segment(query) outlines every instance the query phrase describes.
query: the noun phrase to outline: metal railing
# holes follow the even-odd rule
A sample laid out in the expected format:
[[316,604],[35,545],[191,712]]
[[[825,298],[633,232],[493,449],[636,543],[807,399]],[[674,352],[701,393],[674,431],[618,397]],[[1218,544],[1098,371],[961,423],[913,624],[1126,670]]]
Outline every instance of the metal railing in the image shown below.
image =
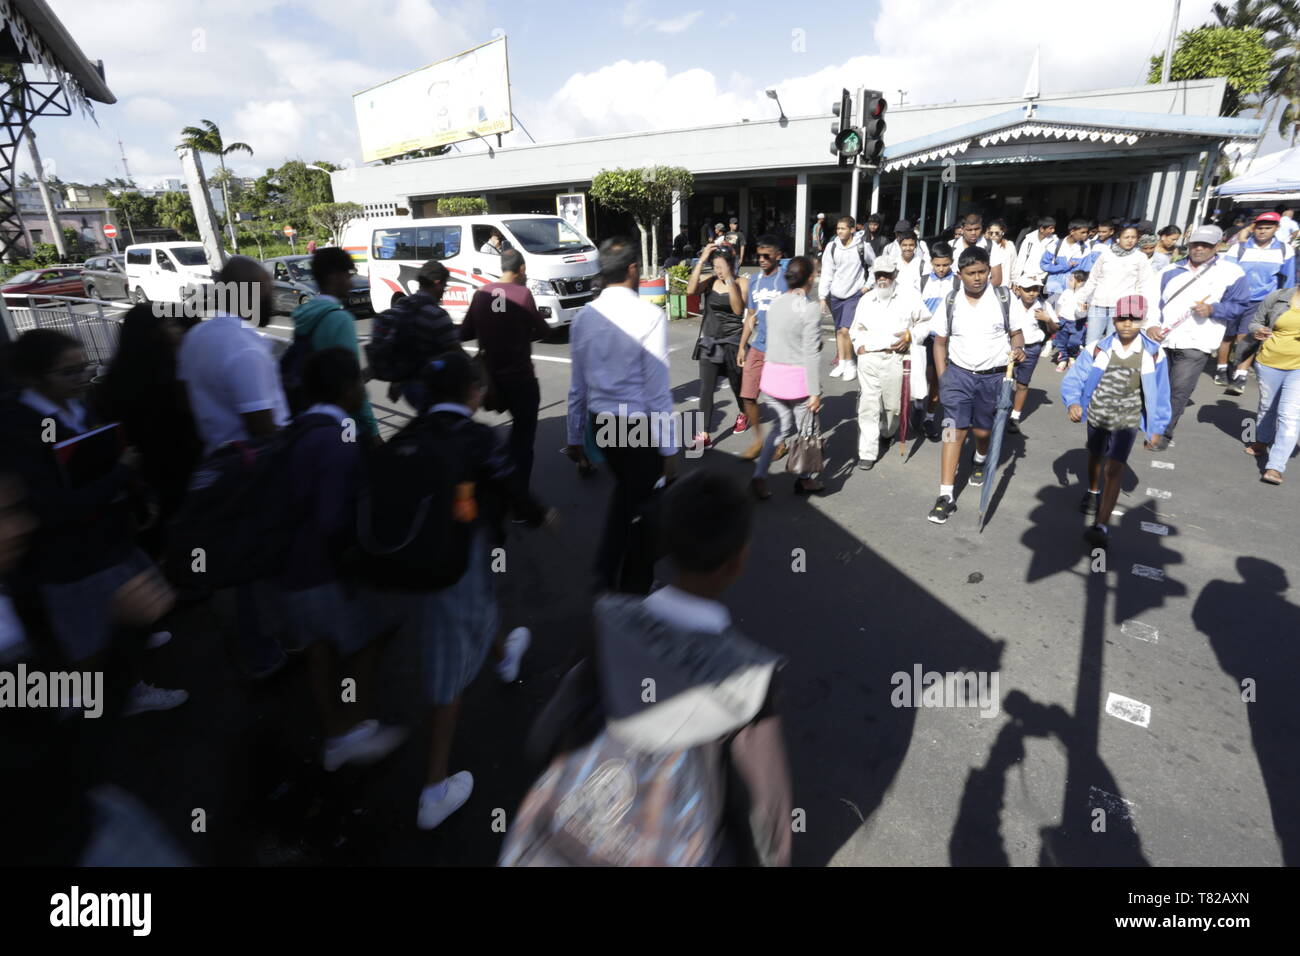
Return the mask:
[[15,331],[19,334],[32,329],[47,328],[58,330],[74,338],[81,343],[86,352],[88,361],[101,366],[107,366],[115,353],[119,339],[121,319],[126,310],[126,306],[108,301],[67,296],[37,296],[22,294],[4,294],[6,307],[12,319]]

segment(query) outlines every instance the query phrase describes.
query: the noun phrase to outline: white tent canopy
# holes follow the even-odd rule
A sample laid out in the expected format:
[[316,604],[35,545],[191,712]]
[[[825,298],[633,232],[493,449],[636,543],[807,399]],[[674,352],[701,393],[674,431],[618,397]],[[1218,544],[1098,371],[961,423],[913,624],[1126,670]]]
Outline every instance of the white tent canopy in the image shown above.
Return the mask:
[[1295,193],[1300,191],[1300,146],[1263,156],[1255,160],[1247,174],[1236,177],[1221,185],[1215,191],[1216,196],[1223,197],[1246,195]]

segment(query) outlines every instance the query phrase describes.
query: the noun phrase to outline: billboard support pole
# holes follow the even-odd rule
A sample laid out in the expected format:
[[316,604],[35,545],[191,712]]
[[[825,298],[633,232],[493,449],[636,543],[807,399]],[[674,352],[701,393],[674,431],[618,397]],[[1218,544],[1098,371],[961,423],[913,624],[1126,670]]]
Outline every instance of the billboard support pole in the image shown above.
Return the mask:
[[187,148],[181,151],[181,160],[199,233],[214,274],[226,265],[226,257],[206,181],[196,150]]

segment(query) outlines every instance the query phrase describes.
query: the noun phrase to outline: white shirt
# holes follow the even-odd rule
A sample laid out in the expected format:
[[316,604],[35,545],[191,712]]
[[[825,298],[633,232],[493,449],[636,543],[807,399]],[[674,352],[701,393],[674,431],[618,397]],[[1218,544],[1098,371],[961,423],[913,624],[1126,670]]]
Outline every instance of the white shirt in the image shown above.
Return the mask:
[[[571,377],[567,414],[567,444],[581,446],[589,415],[614,415],[620,417],[655,415],[663,426],[671,425],[673,404],[670,385],[666,317],[662,309],[641,301],[638,292],[623,286],[612,286],[603,290],[597,299],[582,308],[573,321],[570,333]],[[663,456],[676,454],[675,436],[651,427],[652,439]]]
[[[922,240],[917,239],[916,250],[913,260],[913,265],[919,259],[922,264],[919,268],[923,271],[919,274],[924,274],[930,271],[930,251],[927,244]],[[882,256],[889,256],[902,265],[909,265],[903,263],[902,253],[898,240],[893,240],[882,249]]]
[[1013,330],[1018,327],[1023,335],[1024,346],[1028,347],[1043,342],[1046,338],[1046,334],[1041,324],[1035,316],[1035,312],[1040,308],[1055,321],[1056,313],[1046,299],[1039,299],[1029,307],[1025,306],[1019,296],[1012,294],[1010,317]]
[[[975,306],[970,303],[963,288],[955,295],[951,335],[948,340],[948,361],[965,369],[978,372],[1007,364],[1011,347],[1004,323],[1001,305],[990,283]],[[947,331],[943,304],[941,305],[936,323],[937,334],[941,336]]]
[[1120,298],[1130,295],[1142,295],[1148,299],[1148,308],[1154,303],[1153,292],[1158,298],[1158,286],[1154,285],[1155,272],[1146,256],[1135,248],[1126,255],[1116,255],[1111,246],[1097,245],[1101,251],[1091,270],[1087,281],[1079,292],[1079,301],[1099,307],[1113,308]]
[[1046,244],[1054,239],[1053,234],[1043,239],[1039,235],[1039,230],[1035,229],[1026,236],[1021,245],[1016,258],[1016,270],[1019,275],[1042,277],[1041,260],[1042,253]]
[[289,411],[270,343],[236,316],[218,314],[189,330],[183,337],[178,356],[178,378],[185,383],[197,430],[208,454],[227,442],[249,438],[242,415],[270,409],[275,426],[281,427],[289,421]]
[[1291,238],[1300,227],[1294,219],[1288,216],[1281,218],[1276,235],[1284,242],[1289,244]]
[[1138,334],[1126,348],[1116,336],[1109,351],[1112,355],[1122,359],[1128,358],[1143,348],[1142,341],[1142,336]]
[[692,595],[673,586],[666,586],[646,597],[641,604],[645,610],[662,621],[684,630],[712,633],[722,633],[730,626],[731,621],[728,609],[719,602]]
[[[1161,273],[1162,282],[1167,272],[1182,272],[1171,276],[1161,292],[1159,313],[1149,312],[1144,328],[1158,323],[1167,328],[1179,323],[1160,343],[1167,349],[1192,349],[1214,353],[1224,338],[1226,324],[1224,320],[1188,314],[1191,307],[1204,300],[1210,305],[1218,304],[1227,290],[1245,275],[1240,267],[1220,254],[1194,272],[1188,259]],[[1209,274],[1191,284],[1197,274],[1206,269],[1211,270]],[[1179,293],[1184,287],[1188,290],[1184,295]]]
[[60,406],[33,389],[27,388],[20,393],[19,402],[46,416],[54,418],[66,428],[77,434],[83,433],[89,429],[87,412],[81,402],[71,398],[66,409]]
[[898,343],[898,336],[905,331],[912,331],[912,341],[921,342],[928,335],[931,313],[917,291],[896,282],[890,293],[883,297],[880,289],[874,288],[859,300],[849,332],[855,355],[858,348],[863,347],[870,353],[890,348]]

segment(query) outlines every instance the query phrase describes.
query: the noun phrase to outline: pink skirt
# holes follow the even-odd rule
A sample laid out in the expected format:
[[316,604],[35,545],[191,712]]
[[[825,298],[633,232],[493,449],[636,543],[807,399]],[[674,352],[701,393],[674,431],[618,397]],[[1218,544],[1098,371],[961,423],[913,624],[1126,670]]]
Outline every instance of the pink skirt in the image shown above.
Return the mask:
[[784,400],[797,400],[807,398],[809,394],[806,371],[803,365],[793,365],[773,362],[768,359],[763,365],[760,383],[760,391],[772,397]]

